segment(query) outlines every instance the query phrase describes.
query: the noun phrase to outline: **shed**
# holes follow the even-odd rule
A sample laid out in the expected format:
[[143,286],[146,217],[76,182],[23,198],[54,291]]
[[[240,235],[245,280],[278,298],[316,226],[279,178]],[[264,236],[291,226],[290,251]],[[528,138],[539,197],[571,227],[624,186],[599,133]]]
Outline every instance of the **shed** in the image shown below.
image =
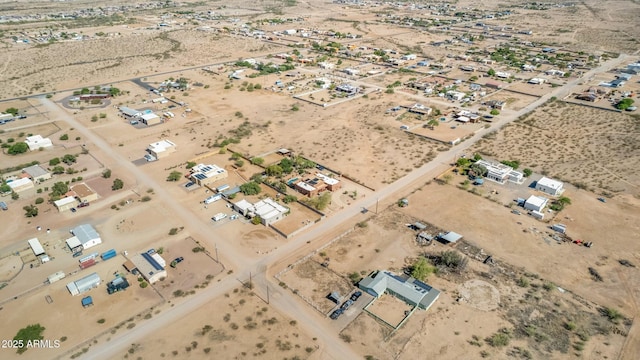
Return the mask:
[[452,244],[450,243],[455,243],[463,237],[463,236],[454,232],[450,231],[445,233],[440,233],[438,236],[439,239],[443,241]]
[[162,122],[160,117],[154,113],[147,113],[149,114],[144,114],[140,116],[141,121],[145,124],[149,126],[159,124]]
[[67,284],[67,288],[72,295],[75,296],[87,291],[93,288],[97,288],[101,281],[101,280],[98,274],[95,272],[87,276],[78,280]]
[[420,222],[416,222],[412,225],[414,226],[416,230],[421,230],[421,231],[426,229],[427,227],[426,225]]
[[48,275],[47,281],[48,279],[49,284],[53,283],[62,279],[65,278],[66,275],[64,271],[59,271],[55,273],[49,276]]
[[86,296],[88,297],[84,297],[81,301],[83,307],[87,307],[93,305],[93,301],[91,296]]
[[34,253],[35,256],[37,256],[41,255],[45,253],[44,249],[37,238],[33,238],[29,240],[28,241],[29,245]]
[[326,297],[330,300],[336,303],[337,304],[341,302],[342,296],[336,291],[332,292]]

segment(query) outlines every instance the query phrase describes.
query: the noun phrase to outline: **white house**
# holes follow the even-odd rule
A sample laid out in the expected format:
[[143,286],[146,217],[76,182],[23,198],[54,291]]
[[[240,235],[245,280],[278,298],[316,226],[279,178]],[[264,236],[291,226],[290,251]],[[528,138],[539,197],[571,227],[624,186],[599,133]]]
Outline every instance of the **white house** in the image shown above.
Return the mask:
[[11,190],[17,193],[26,190],[30,189],[34,187],[34,184],[32,180],[26,177],[22,178],[21,178],[11,181],[7,181],[7,185],[11,188]]
[[147,147],[147,151],[152,155],[158,159],[163,158],[176,151],[176,144],[168,140],[164,139],[157,142],[152,143]]
[[540,191],[547,194],[554,196],[560,195],[564,190],[562,182],[552,179],[544,177],[537,181],[535,186],[536,190]]
[[403,60],[408,60],[406,61],[415,60],[417,59],[417,55],[415,54],[406,54],[408,55],[404,55],[400,58]]
[[24,141],[28,146],[31,151],[33,151],[37,150],[41,148],[48,148],[53,146],[52,141],[48,138],[44,138],[40,135],[32,135],[34,136],[30,136],[26,137],[25,141]]
[[266,198],[253,204],[244,199],[234,204],[233,205],[236,210],[247,217],[259,216],[265,226],[272,224],[280,220],[289,213],[289,209],[279,204],[270,198]]
[[543,197],[532,195],[525,201],[524,206],[525,209],[535,211],[542,212],[542,211],[546,206],[548,202],[548,199]]
[[485,177],[487,179],[498,183],[503,184],[508,181],[519,184],[524,181],[524,174],[520,172],[515,170],[511,167],[500,163],[492,163],[485,160],[480,160],[476,162],[476,163],[485,167],[488,171]]

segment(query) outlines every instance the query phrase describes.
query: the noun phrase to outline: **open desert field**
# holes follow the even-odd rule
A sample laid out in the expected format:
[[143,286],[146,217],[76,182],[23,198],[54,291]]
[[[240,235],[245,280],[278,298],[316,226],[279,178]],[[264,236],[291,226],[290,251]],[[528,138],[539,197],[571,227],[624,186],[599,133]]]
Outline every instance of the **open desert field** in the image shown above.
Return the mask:
[[639,195],[640,184],[634,168],[628,168],[627,163],[640,160],[640,131],[637,118],[624,113],[618,113],[555,101],[537,110],[478,142],[475,148],[477,152],[505,160],[519,160],[526,167],[596,193],[611,196],[619,194]]

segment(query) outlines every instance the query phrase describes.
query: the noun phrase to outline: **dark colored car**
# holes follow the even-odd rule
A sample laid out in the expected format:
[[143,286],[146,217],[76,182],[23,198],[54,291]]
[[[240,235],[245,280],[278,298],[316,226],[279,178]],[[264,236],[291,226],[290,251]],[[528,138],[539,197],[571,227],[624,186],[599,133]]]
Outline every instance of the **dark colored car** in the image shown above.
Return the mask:
[[179,257],[175,259],[170,263],[170,265],[173,269],[174,268],[176,267],[178,263],[182,262],[184,259],[183,257]]
[[342,309],[338,309],[331,313],[330,318],[334,320],[336,320],[343,312],[343,310]]
[[350,299],[346,301],[342,304],[341,308],[343,311],[348,309],[353,303],[353,300]]
[[90,205],[91,204],[87,202],[84,202],[80,203],[77,207],[79,208],[86,207]]
[[355,302],[362,294],[362,292],[361,291],[357,291],[351,296],[351,300]]
[[72,208],[69,210],[73,213],[74,213],[78,210],[76,208]]

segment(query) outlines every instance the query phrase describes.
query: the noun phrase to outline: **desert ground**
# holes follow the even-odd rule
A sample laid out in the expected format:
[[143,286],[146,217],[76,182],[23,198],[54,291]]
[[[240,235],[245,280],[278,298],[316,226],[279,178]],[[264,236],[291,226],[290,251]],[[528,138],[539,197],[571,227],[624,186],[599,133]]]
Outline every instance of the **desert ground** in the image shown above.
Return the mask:
[[[2,339],[11,339],[24,326],[38,323],[44,327],[43,339],[61,341],[54,349],[30,349],[18,357],[14,349],[0,349],[1,358],[141,358],[390,359],[436,358],[633,359],[640,350],[638,294],[640,257],[635,248],[640,210],[637,173],[639,133],[638,110],[617,111],[613,105],[625,97],[638,102],[637,75],[592,104],[573,99],[577,93],[602,88],[638,58],[640,5],[633,1],[564,3],[496,2],[443,4],[329,1],[246,1],[112,2],[106,5],[90,0],[68,2],[0,1],[0,110],[17,116],[0,122],[0,177],[12,181],[22,176],[21,169],[36,162],[51,171],[66,154],[76,158],[50,179],[0,199],[9,209],[0,213],[0,310],[3,320]],[[238,186],[262,176],[283,159],[281,148],[315,163],[306,173],[327,172],[342,182],[325,207],[314,211],[298,202],[289,203],[291,214],[269,228],[237,215],[231,202],[295,196],[299,202],[314,202],[287,186],[279,192],[261,183],[259,195],[240,195],[210,204],[202,203],[220,185]],[[409,272],[421,256],[433,267],[425,282],[442,292],[430,310],[417,310],[402,323],[411,306],[387,293],[377,300],[366,293],[336,321],[327,316],[340,305],[326,298],[334,290],[347,297],[357,290],[356,282],[373,271]],[[456,159],[477,154],[494,161],[516,161],[533,173],[525,184],[471,186],[463,175],[453,172]],[[548,212],[544,221],[512,213],[514,199],[536,193],[528,184],[544,175],[563,181],[571,203],[560,212]],[[92,223],[104,241],[87,253],[116,249],[119,255],[82,271],[65,243],[73,226]],[[167,262],[183,257],[163,280],[149,286],[121,266],[130,255],[151,250],[161,253]],[[88,206],[60,213],[49,198],[53,185],[87,183],[100,197]],[[193,186],[187,177],[191,167],[199,163],[220,165],[229,175],[207,187]],[[422,246],[409,226],[419,220],[431,235],[452,230],[465,236],[453,246],[434,241]],[[67,292],[66,284],[94,271],[101,275],[101,286],[75,298]],[[156,113],[164,119],[157,125],[132,124],[118,109],[123,106]],[[53,147],[12,155],[11,148],[34,134],[52,139]],[[149,145],[160,140],[174,141],[177,151],[150,163],[143,158]],[[590,248],[559,240],[549,228],[554,223],[566,223],[568,237],[593,242]],[[104,285],[117,274],[128,277],[131,288],[109,296]],[[42,264],[25,242],[36,236],[51,259]],[[73,98],[105,88],[115,96],[84,103]],[[461,125],[454,117],[462,109],[479,114],[481,122]],[[434,112],[423,116],[388,109],[425,104]],[[458,257],[466,266],[442,265],[445,251]],[[505,101],[505,108],[496,112],[484,105],[487,100]],[[50,285],[45,279],[58,270],[67,277]],[[96,305],[82,309],[80,298],[91,294]],[[426,84],[430,93],[408,86],[414,80]],[[283,182],[301,173],[263,178]],[[352,84],[358,92],[349,96],[339,88]],[[449,97],[449,89],[464,92],[463,100]],[[527,82],[536,76],[547,81],[539,86]],[[38,208],[38,216],[26,217],[29,206]],[[211,221],[218,212],[230,215],[221,221]],[[114,179],[123,180],[122,189],[113,189]],[[408,199],[408,207],[397,206],[400,198]],[[422,175],[400,186],[411,175]]]

